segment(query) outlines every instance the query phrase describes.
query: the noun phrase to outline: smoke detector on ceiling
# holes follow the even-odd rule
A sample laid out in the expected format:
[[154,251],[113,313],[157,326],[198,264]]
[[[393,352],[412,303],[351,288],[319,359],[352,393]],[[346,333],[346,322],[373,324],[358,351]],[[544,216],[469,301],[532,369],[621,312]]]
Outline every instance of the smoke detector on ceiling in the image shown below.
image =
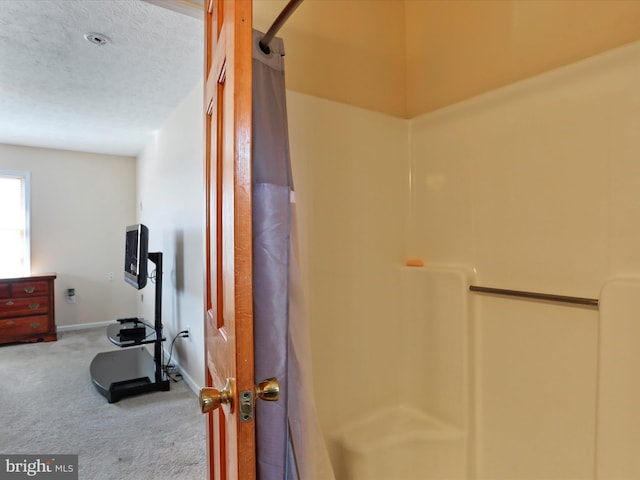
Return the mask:
[[101,46],[105,45],[111,42],[111,39],[105,35],[104,34],[92,32],[93,33],[88,33],[84,35],[84,38],[88,41],[96,45]]

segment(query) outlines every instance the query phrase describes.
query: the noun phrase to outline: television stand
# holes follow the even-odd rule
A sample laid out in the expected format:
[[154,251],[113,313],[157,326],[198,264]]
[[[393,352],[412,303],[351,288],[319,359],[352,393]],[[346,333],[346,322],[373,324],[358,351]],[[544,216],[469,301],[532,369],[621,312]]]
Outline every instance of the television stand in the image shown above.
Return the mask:
[[143,345],[136,348],[127,348],[97,354],[92,361],[90,369],[92,379],[98,391],[106,397],[109,403],[114,403],[125,397],[155,391],[168,391],[170,387],[168,380],[162,378],[159,382],[155,381],[155,361]]
[[[120,347],[121,350],[100,353],[95,356],[90,365],[90,372],[92,380],[98,391],[107,398],[109,403],[114,403],[125,397],[155,391],[170,391],[170,384],[163,370],[162,361],[162,343],[165,339],[162,333],[161,311],[162,307],[162,252],[149,252],[148,257],[156,266],[155,317],[154,326],[147,325],[141,320],[136,318],[124,319],[107,327],[107,336],[111,342]],[[125,336],[123,331],[129,330],[131,322],[135,326],[144,325],[145,331],[144,335]],[[144,344],[153,344],[154,348],[153,357],[145,348]]]

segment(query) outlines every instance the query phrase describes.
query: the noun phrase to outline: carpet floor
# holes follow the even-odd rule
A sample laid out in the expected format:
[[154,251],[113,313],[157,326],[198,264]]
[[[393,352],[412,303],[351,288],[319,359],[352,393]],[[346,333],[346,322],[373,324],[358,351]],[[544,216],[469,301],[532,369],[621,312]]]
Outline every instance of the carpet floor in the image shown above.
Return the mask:
[[85,480],[165,480],[194,480],[206,478],[205,420],[199,409],[197,397],[184,382],[171,382],[170,392],[154,392],[126,398],[111,404],[95,389],[89,374],[90,362],[97,353],[118,349],[106,339],[104,328],[60,333],[56,342],[0,346],[0,454],[39,455],[78,454],[78,479]]

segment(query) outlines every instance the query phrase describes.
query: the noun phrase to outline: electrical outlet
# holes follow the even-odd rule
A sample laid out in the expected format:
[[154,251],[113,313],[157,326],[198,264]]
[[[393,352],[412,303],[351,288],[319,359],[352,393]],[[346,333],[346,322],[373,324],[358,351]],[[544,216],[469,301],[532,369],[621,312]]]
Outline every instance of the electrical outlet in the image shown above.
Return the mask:
[[187,332],[186,336],[185,337],[181,337],[184,338],[187,342],[191,342],[192,340],[191,331],[189,327],[185,329]]
[[107,278],[109,282],[115,281],[114,280],[114,273],[112,272],[108,272],[107,274]]

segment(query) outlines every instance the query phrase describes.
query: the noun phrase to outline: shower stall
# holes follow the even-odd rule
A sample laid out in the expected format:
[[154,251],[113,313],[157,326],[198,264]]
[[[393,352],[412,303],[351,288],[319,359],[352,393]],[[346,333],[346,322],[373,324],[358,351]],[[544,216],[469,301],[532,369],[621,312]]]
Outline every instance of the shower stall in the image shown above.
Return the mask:
[[[640,69],[640,45],[633,44],[413,119],[401,119],[290,91],[287,96],[292,161],[298,211],[301,264],[310,318],[317,409],[337,480],[480,480],[617,479],[640,478],[640,462],[634,454],[640,447],[640,387],[636,379],[639,366],[640,228],[637,221],[640,192],[637,73]],[[563,302],[555,298],[519,298],[469,290],[474,285],[587,299],[584,303]]]

